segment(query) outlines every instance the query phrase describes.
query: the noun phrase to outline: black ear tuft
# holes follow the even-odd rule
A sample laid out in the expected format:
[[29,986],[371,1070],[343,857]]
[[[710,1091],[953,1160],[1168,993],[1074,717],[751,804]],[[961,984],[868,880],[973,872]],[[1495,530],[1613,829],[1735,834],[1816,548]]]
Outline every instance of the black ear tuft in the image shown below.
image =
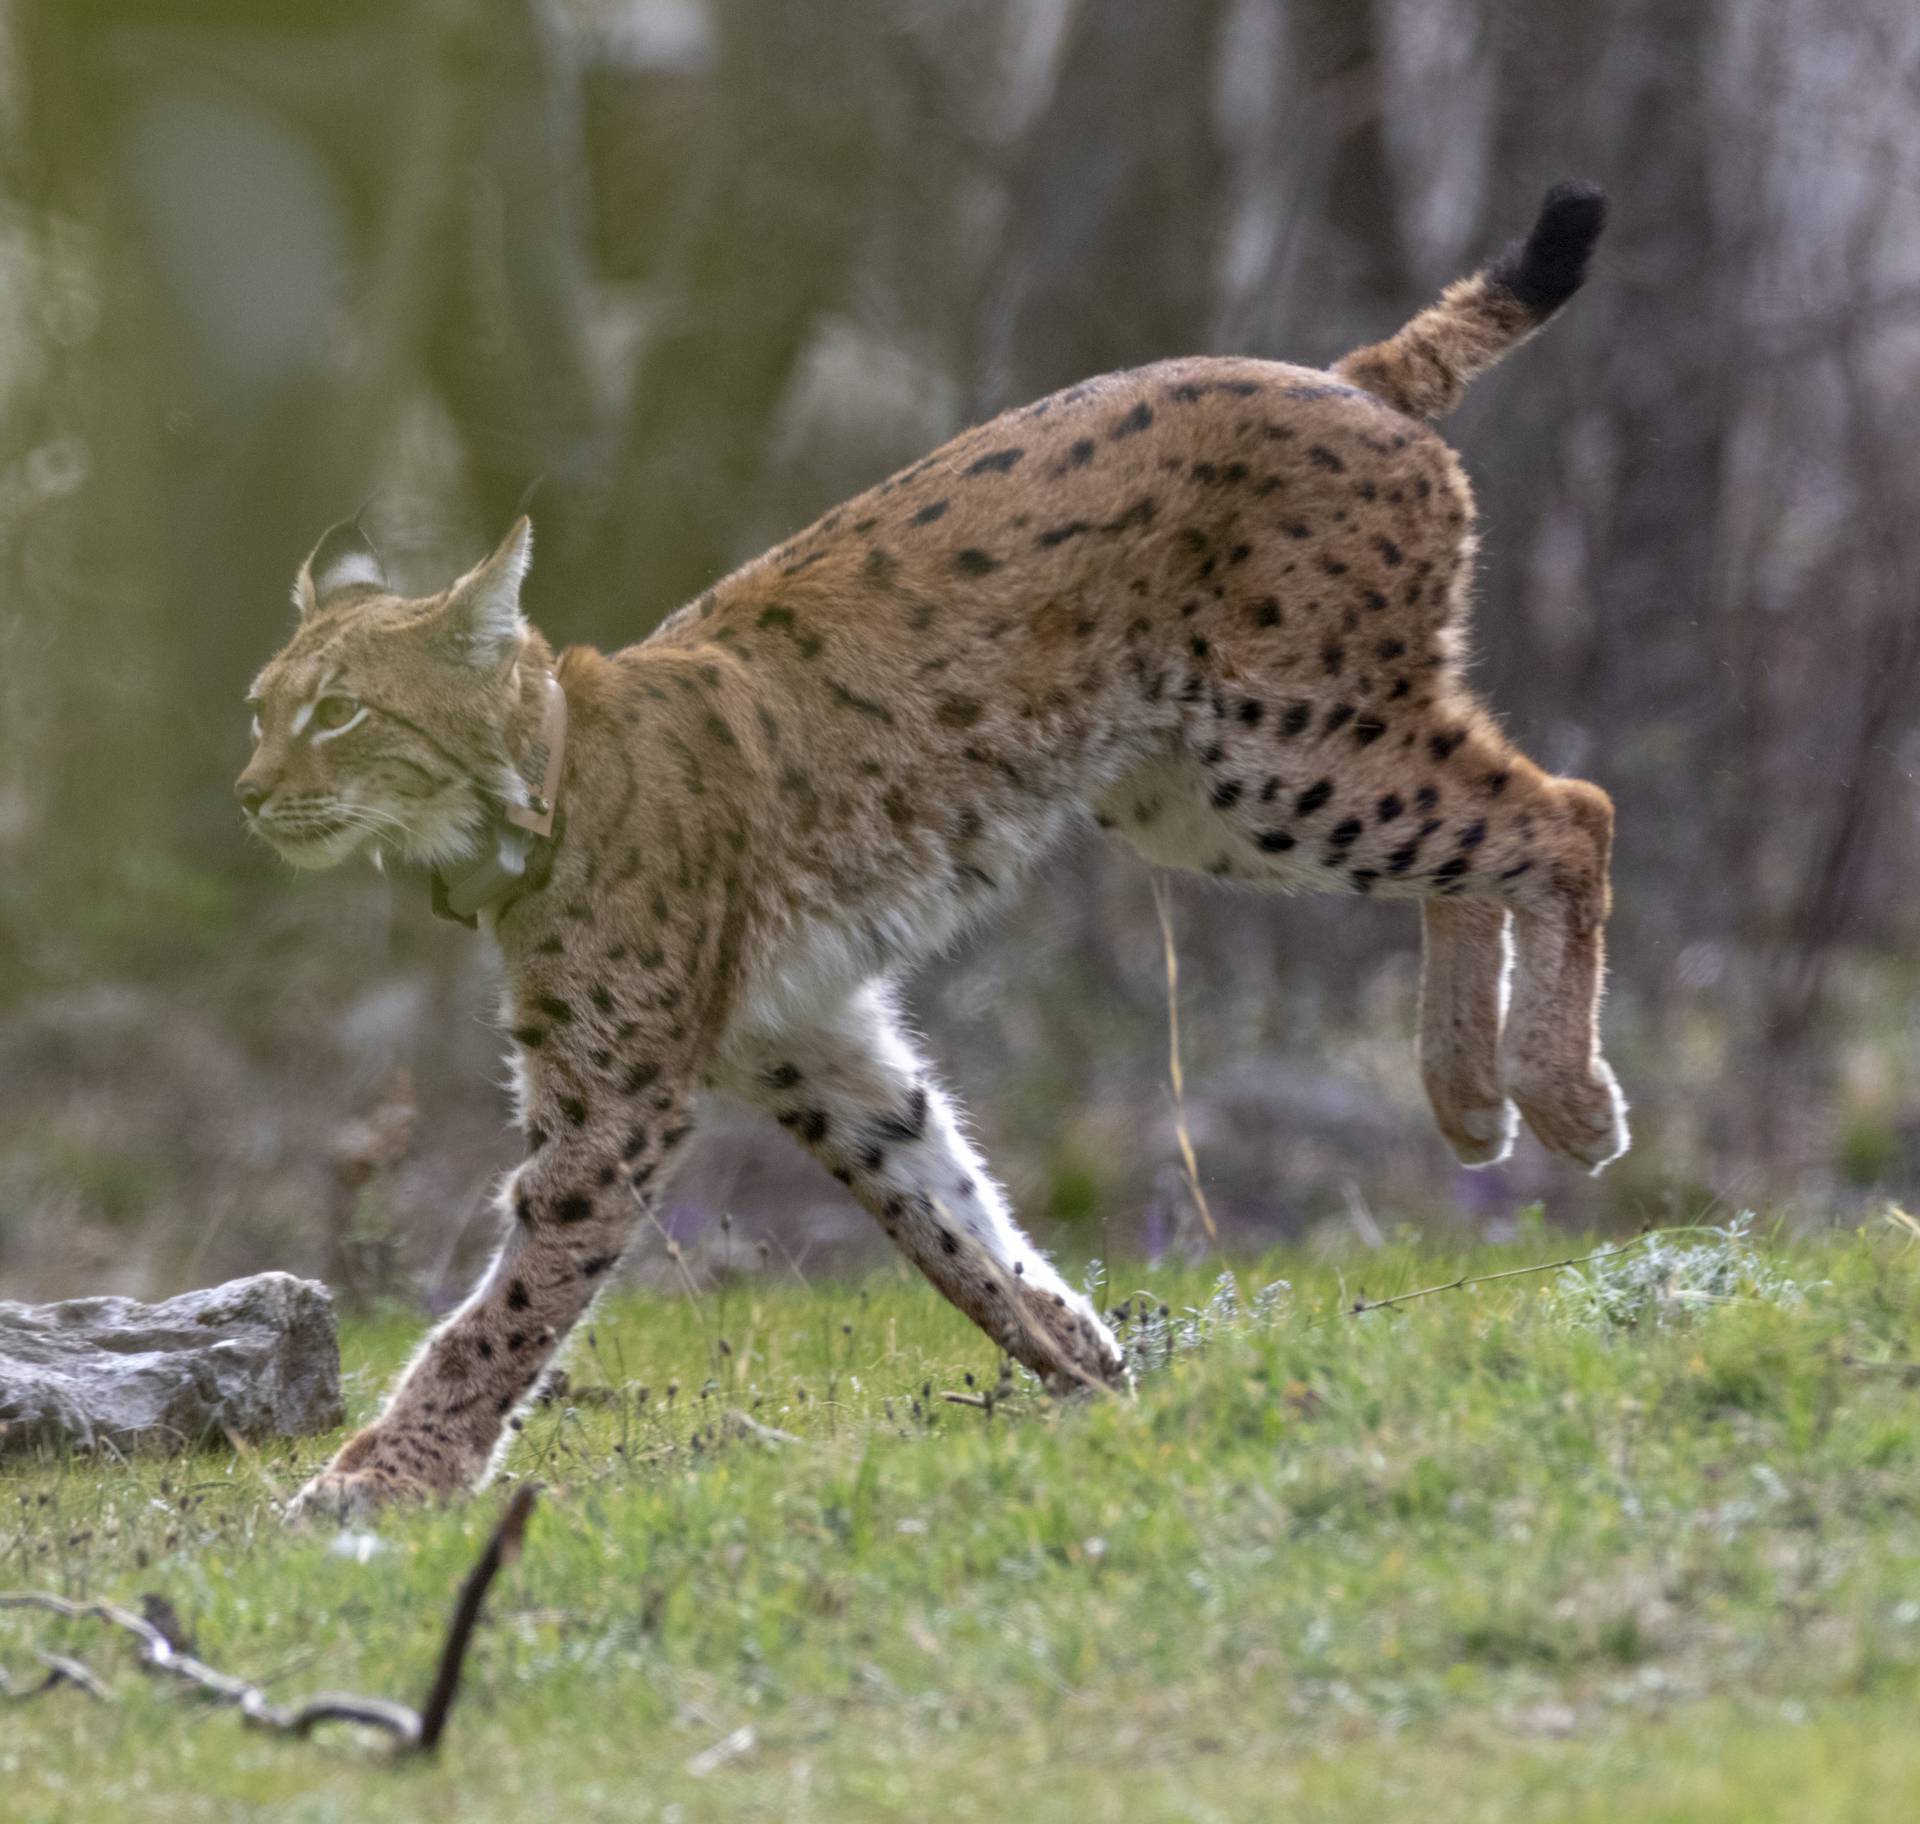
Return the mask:
[[305,572],[315,606],[342,590],[363,586],[383,590],[389,587],[383,565],[370,541],[355,522],[340,522],[325,533],[307,561]]
[[1524,241],[1515,241],[1489,268],[1488,279],[1508,291],[1537,318],[1544,319],[1563,305],[1583,284],[1589,255],[1605,224],[1608,203],[1604,192],[1592,183],[1564,182],[1549,190],[1534,226]]

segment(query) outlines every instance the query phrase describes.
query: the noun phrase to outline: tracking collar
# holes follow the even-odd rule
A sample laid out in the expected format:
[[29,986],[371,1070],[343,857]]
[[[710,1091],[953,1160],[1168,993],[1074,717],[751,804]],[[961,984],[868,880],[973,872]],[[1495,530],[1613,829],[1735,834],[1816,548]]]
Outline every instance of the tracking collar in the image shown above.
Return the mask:
[[431,878],[431,903],[434,914],[475,929],[481,912],[490,908],[524,877],[533,839],[551,837],[564,763],[568,717],[567,699],[557,679],[550,673],[545,680],[546,700],[540,727],[518,770],[524,782],[530,775],[540,781],[537,787],[530,786],[527,804],[502,804],[490,818],[482,854],[448,877],[434,869]]

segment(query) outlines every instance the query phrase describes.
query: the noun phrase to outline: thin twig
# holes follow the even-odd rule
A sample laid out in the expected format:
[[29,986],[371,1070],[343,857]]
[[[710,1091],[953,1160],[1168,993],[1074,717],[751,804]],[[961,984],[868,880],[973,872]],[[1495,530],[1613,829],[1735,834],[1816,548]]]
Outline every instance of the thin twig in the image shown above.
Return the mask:
[[1152,878],[1152,892],[1163,938],[1169,1030],[1169,1071],[1176,1139],[1182,1156],[1188,1188],[1210,1243],[1218,1244],[1218,1231],[1203,1189],[1186,1114],[1179,1023],[1178,980],[1178,959],[1172,924],[1170,897],[1164,876],[1157,873]]
[[389,1732],[404,1743],[412,1743],[419,1720],[406,1706],[338,1694],[325,1694],[296,1709],[273,1705],[258,1687],[218,1671],[196,1657],[176,1651],[162,1632],[139,1616],[107,1601],[75,1601],[42,1591],[0,1592],[0,1609],[37,1608],[72,1619],[95,1619],[136,1637],[142,1668],[191,1684],[220,1703],[237,1707],[248,1722],[275,1732],[304,1735],[319,1721],[343,1718],[365,1722]]
[[1581,1265],[1624,1254],[1669,1231],[1649,1230],[1627,1242],[1580,1256],[1533,1264],[1484,1274],[1467,1276],[1377,1300],[1368,1300],[1361,1295],[1342,1308],[1341,1315],[1357,1316],[1437,1294],[1493,1282]]
[[[444,1729],[473,1627],[491,1580],[517,1554],[538,1487],[528,1483],[516,1491],[463,1588],[448,1629],[434,1686],[423,1712],[391,1700],[327,1692],[294,1707],[272,1703],[260,1686],[221,1672],[191,1654],[178,1651],[160,1629],[133,1612],[105,1600],[79,1601],[42,1591],[0,1592],[0,1610],[33,1608],[73,1619],[95,1619],[134,1637],[138,1644],[142,1669],[192,1685],[218,1703],[237,1708],[248,1724],[276,1733],[304,1737],[322,1722],[351,1721],[386,1732],[401,1748],[431,1751]],[[104,1699],[110,1694],[81,1664],[43,1653],[40,1658],[53,1669],[48,1680],[32,1694],[63,1681],[73,1683]]]
[[67,1656],[42,1651],[35,1655],[48,1670],[40,1682],[20,1692],[8,1694],[8,1702],[25,1703],[64,1686],[71,1686],[82,1691],[97,1701],[109,1704],[113,1702],[110,1690],[84,1663]]
[[496,1574],[518,1556],[528,1519],[538,1497],[538,1484],[526,1483],[517,1488],[465,1583],[451,1620],[434,1683],[418,1720],[417,1747],[424,1753],[435,1749],[454,1701],[468,1642],[488,1589]]
[[797,1435],[757,1420],[743,1410],[734,1407],[728,1414],[729,1420],[741,1434],[770,1445],[780,1446],[803,1444],[806,1440]]

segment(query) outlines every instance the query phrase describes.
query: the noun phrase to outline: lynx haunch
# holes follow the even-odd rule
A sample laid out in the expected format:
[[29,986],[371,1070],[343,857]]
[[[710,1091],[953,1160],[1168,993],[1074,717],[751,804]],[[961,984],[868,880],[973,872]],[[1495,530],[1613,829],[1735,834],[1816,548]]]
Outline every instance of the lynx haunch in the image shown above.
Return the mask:
[[[436,598],[400,600],[356,529],[329,532],[298,577],[299,630],[256,681],[257,748],[237,787],[253,827],[293,863],[324,867],[368,846],[481,882],[479,915],[497,941],[528,1156],[502,1190],[504,1242],[474,1294],[428,1340],[376,1421],[347,1444],[302,1500],[341,1507],[466,1486],[486,1471],[509,1419],[615,1265],[688,1135],[695,1092],[713,1086],[765,1109],[826,1164],[932,1283],[1006,1350],[1061,1389],[1116,1379],[1120,1354],[1098,1316],[1023,1236],[896,1011],[895,979],[998,903],[1049,845],[1091,820],[1151,861],[1250,885],[1417,898],[1425,923],[1419,1062],[1442,1134],[1470,1165],[1502,1157],[1521,1117],[1548,1148],[1596,1169],[1625,1147],[1624,1106],[1596,1041],[1612,811],[1597,787],[1544,774],[1505,740],[1459,676],[1474,538],[1471,494],[1456,459],[1426,423],[1577,290],[1605,209],[1598,191],[1565,185],[1551,193],[1530,236],[1387,340],[1320,372],[1250,358],[1182,359],[1087,382],[973,429],[729,577],[635,648],[553,652],[518,607],[531,539],[523,518],[489,559]],[[559,710],[566,724],[554,804],[541,798]]]

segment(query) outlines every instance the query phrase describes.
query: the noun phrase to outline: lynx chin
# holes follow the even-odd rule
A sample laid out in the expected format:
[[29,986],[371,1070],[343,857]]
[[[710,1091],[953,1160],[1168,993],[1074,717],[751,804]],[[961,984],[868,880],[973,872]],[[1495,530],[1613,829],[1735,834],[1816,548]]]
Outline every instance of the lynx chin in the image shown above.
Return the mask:
[[302,1493],[301,1503],[339,1509],[464,1488],[486,1474],[512,1414],[605,1282],[687,1138],[696,1092],[713,1087],[763,1108],[824,1163],[934,1285],[1003,1348],[1060,1391],[1117,1380],[1121,1354],[1098,1316],[1023,1235],[897,1010],[896,979],[1007,898],[1039,855],[1091,822],[1156,863],[1255,887],[1417,899],[1424,925],[1419,1064],[1440,1130],[1467,1164],[1501,1159],[1522,1119],[1551,1151],[1596,1169],[1625,1148],[1624,1105],[1596,1038],[1613,809],[1599,788],[1546,774],[1508,743],[1460,679],[1475,518],[1462,468],[1428,423],[1575,293],[1605,215],[1601,193],[1569,184],[1550,193],[1530,235],[1390,337],[1320,372],[1251,358],[1180,359],[1089,381],[972,429],[727,578],[626,651],[552,650],[519,609],[532,532],[523,517],[491,556],[437,597],[400,599],[357,528],[329,531],[297,577],[298,630],[254,684],[256,749],[237,786],[250,826],[296,866],[325,867],[368,849],[433,869],[436,906],[490,931],[504,960],[503,1006],[528,1154],[501,1189],[504,1241],[475,1292],[426,1342],[380,1413]]

